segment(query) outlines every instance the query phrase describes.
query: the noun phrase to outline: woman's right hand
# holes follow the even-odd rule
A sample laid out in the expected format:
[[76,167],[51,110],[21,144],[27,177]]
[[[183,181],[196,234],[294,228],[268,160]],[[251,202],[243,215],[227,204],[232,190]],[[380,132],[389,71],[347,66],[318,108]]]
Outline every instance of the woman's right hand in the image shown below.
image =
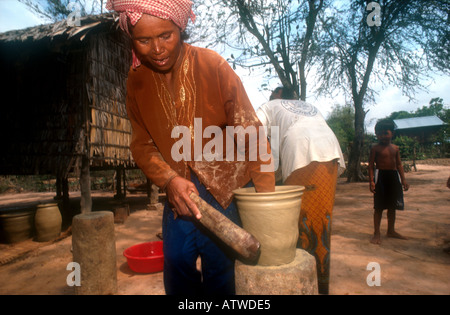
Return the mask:
[[198,220],[201,218],[201,214],[195,203],[191,200],[190,195],[193,192],[199,195],[198,191],[193,183],[180,176],[176,176],[167,184],[166,188],[166,192],[168,200],[171,205],[174,212],[175,216],[195,216]]

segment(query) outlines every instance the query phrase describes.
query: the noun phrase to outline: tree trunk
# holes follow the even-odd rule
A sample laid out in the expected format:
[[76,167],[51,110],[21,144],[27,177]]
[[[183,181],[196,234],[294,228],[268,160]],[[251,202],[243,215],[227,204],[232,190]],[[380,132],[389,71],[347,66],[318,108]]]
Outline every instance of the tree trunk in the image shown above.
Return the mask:
[[322,10],[324,2],[323,0],[319,1],[319,2],[316,8],[315,4],[315,0],[309,0],[309,11],[308,16],[306,20],[307,28],[303,42],[301,53],[301,57],[298,64],[299,68],[299,76],[300,94],[299,96],[301,100],[306,101],[307,84],[305,71],[305,67],[307,60],[308,55],[310,46],[311,43],[316,22],[319,11]]
[[362,99],[358,98],[360,99],[355,100],[355,135],[352,147],[349,156],[348,169],[348,173],[347,182],[355,182],[364,181],[365,177],[361,171],[361,155],[363,147],[364,141],[364,129],[365,113],[362,106]]
[[364,124],[366,113],[363,107],[364,98],[368,89],[369,79],[372,72],[377,53],[384,37],[383,33],[381,33],[376,37],[377,41],[369,48],[367,64],[361,84],[360,88],[358,90],[357,67],[358,56],[357,52],[352,55],[351,62],[349,63],[348,74],[351,82],[352,94],[355,111],[355,135],[352,148],[350,152],[349,159],[348,173],[347,182],[357,182],[367,180],[361,171],[361,157],[364,141]]

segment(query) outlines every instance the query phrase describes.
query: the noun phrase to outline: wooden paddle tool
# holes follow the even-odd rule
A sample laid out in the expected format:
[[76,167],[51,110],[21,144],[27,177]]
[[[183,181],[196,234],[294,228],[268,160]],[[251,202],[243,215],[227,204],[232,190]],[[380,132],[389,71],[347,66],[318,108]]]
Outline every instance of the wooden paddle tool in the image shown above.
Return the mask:
[[223,241],[227,245],[239,254],[244,261],[255,262],[260,254],[260,243],[255,237],[234,223],[221,213],[208,204],[200,197],[194,193],[191,193],[190,197],[196,204],[202,216],[198,222],[202,224],[206,228]]

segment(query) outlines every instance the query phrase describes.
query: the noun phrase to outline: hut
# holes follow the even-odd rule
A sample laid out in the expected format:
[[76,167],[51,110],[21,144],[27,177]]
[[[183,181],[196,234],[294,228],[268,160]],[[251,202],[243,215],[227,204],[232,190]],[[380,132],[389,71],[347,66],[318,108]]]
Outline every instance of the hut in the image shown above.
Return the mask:
[[446,125],[439,117],[435,116],[426,116],[422,117],[415,117],[411,118],[399,119],[394,120],[395,128],[396,135],[402,135],[414,138],[421,144],[426,144],[432,142],[432,136],[434,135],[442,128]]
[[64,20],[57,23],[7,32],[0,34],[0,70],[4,78],[1,90],[0,134],[2,150],[0,157],[0,175],[39,174],[51,174],[56,176],[58,182],[62,183],[63,195],[68,197],[67,178],[71,171],[79,171],[82,196],[82,211],[90,211],[89,169],[117,169],[122,170],[135,167],[129,148],[131,137],[131,126],[126,113],[126,80],[131,62],[130,40],[118,27],[118,19],[112,13],[99,15],[80,18],[81,26],[72,26]]
[[446,155],[446,144],[445,133],[441,133],[440,138],[438,136],[442,129],[448,125],[436,116],[424,116],[422,117],[416,117],[394,120],[395,130],[396,136],[406,136],[412,138],[418,145],[418,153],[415,144],[413,147],[412,158],[413,162],[411,166],[417,171],[416,162],[418,154],[423,155],[433,156],[437,154],[442,155]]

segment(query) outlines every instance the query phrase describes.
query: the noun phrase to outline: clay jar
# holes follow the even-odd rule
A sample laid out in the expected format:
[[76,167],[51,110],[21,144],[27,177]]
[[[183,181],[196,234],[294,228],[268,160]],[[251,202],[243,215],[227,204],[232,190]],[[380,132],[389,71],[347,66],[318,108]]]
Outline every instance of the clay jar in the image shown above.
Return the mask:
[[34,226],[34,217],[35,213],[34,209],[24,209],[16,211],[8,211],[0,215],[0,238],[2,242],[11,243],[15,243],[23,241],[28,239],[33,236]]
[[295,259],[296,251],[296,246],[299,234],[298,225],[300,213],[301,197],[305,188],[302,186],[276,186],[275,192],[265,193],[256,193],[254,188],[244,188],[233,191],[244,229],[257,238],[261,245],[261,253],[257,265],[268,266],[277,266],[290,263]]
[[61,230],[62,218],[58,205],[55,203],[51,203],[45,204],[38,205],[35,217],[36,241],[40,242],[44,242],[52,240],[57,238],[60,234]]

